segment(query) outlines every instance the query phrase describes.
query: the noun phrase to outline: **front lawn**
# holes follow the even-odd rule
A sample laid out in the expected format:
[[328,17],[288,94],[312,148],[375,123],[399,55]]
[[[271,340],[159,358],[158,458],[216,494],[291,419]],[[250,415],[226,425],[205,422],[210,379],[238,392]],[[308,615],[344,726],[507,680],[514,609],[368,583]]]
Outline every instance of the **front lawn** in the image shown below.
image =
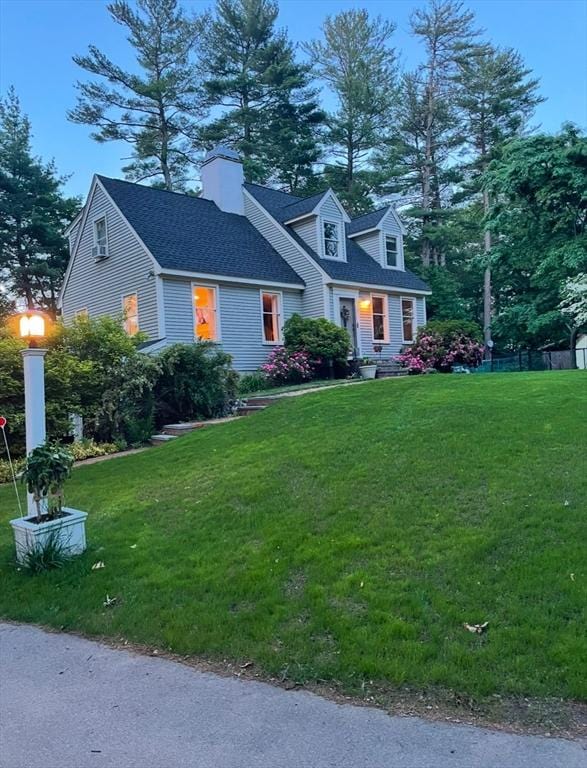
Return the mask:
[[[131,641],[213,660],[252,662],[259,673],[299,681],[333,681],[343,691],[360,691],[363,686],[406,685],[418,690],[449,690],[474,697],[511,696],[587,698],[587,553],[587,377],[583,371],[525,374],[412,377],[341,387],[282,401],[257,415],[194,433],[154,450],[74,470],[66,502],[88,512],[89,553],[62,571],[32,577],[12,567],[12,532],[6,523],[0,527],[0,616]],[[12,490],[0,487],[0,504],[5,522],[16,513]],[[470,634],[462,624],[490,621],[485,635]],[[118,599],[112,607],[104,608],[105,594]],[[104,560],[105,569],[91,571],[94,561]]]

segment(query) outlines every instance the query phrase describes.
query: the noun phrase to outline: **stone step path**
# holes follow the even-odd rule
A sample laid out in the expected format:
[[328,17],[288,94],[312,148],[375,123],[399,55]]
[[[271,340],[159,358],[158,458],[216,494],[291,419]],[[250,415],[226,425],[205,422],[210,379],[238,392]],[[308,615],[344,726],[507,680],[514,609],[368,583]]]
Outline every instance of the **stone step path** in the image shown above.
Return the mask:
[[187,422],[177,423],[164,425],[161,433],[152,435],[150,441],[152,445],[160,445],[171,441],[177,437],[187,434],[200,429],[232,421],[241,417],[262,411],[270,404],[277,401],[278,397],[270,398],[256,398],[252,397],[245,400],[236,410],[236,415],[222,418],[203,421]]
[[[358,380],[335,383],[327,387],[316,387],[299,390],[295,390],[274,395],[251,396],[244,398],[236,410],[236,414],[233,416],[203,421],[186,422],[164,425],[161,433],[152,435],[150,441],[152,445],[161,445],[170,441],[177,437],[187,434],[199,429],[234,420],[238,418],[260,412],[284,398],[327,390],[335,387],[352,385],[362,383]],[[381,361],[378,365],[377,377],[397,376],[406,375],[406,371],[400,368],[398,364],[390,361]]]
[[390,360],[380,360],[377,364],[376,378],[384,378],[402,376],[408,375],[407,370],[401,367],[396,361]]

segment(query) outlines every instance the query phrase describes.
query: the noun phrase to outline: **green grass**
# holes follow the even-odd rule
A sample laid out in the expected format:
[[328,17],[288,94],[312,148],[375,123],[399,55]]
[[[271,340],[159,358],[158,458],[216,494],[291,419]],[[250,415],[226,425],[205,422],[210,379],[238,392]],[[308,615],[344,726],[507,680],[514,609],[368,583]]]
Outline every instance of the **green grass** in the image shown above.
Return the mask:
[[[0,616],[117,638],[213,659],[252,660],[259,672],[304,681],[333,680],[346,691],[358,690],[362,682],[444,689],[479,697],[488,695],[585,698],[587,693],[587,637],[585,630],[587,587],[587,459],[587,377],[580,371],[529,374],[417,377],[343,387],[282,401],[258,415],[190,435],[151,451],[76,469],[67,494],[68,504],[88,511],[89,552],[62,570],[32,577],[10,566],[13,545],[10,527],[0,525]],[[16,513],[12,488],[0,488],[0,506],[5,522]],[[490,621],[486,635],[471,635],[462,624]],[[112,608],[102,606],[106,594],[119,599]],[[105,569],[90,571],[95,560],[104,560]]]
[[276,396],[285,393],[310,389],[338,386],[352,382],[352,380],[340,379],[318,379],[298,384],[287,385],[270,387],[247,393],[242,395],[242,399],[259,396],[268,396],[272,395]]

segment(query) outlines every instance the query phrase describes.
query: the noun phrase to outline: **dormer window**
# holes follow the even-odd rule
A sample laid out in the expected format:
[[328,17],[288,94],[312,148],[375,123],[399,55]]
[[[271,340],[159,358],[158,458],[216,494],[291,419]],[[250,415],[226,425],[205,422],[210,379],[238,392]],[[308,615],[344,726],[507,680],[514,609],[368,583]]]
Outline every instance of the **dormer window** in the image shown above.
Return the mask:
[[327,258],[337,259],[341,257],[341,252],[340,231],[339,224],[335,222],[325,221],[323,223],[323,240],[324,256]]
[[393,268],[399,268],[399,250],[398,237],[391,235],[385,235],[385,266]]

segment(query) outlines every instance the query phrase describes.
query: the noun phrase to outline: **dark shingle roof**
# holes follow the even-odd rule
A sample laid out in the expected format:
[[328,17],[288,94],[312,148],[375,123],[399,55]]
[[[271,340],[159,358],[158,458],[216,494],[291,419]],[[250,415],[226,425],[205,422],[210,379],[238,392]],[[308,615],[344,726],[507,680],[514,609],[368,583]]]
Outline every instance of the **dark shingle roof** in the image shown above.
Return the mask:
[[[329,276],[335,280],[410,290],[429,291],[429,286],[420,278],[408,270],[403,271],[383,268],[351,238],[346,238],[347,261],[338,261],[331,259],[322,259],[295,231],[292,227],[281,224],[288,233],[320,266]],[[299,203],[300,199],[283,192],[248,183],[244,186],[266,210],[278,221],[283,222],[283,210],[291,201]],[[387,209],[372,213],[383,215]]]
[[292,197],[294,201],[283,207],[280,221],[288,221],[305,215],[311,213],[316,206],[324,196],[325,192],[324,191],[310,197],[301,199]]
[[347,226],[347,234],[351,235],[362,231],[374,228],[378,225],[383,217],[389,210],[390,206],[386,206],[379,209],[354,218],[351,221]]
[[101,182],[122,213],[163,269],[169,269],[303,285],[304,281],[296,273],[245,217],[221,211],[214,202],[201,198],[159,190],[133,183],[99,176]]

